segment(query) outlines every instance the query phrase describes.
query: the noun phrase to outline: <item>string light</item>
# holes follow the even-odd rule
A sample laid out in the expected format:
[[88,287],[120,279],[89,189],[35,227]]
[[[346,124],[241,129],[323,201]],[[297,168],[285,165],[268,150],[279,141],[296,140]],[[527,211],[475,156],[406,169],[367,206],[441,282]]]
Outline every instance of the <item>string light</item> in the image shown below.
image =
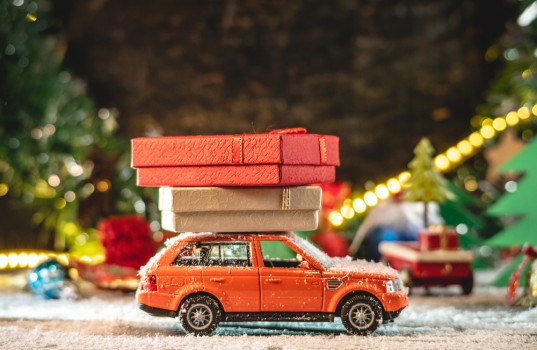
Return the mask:
[[[35,268],[40,263],[50,258],[54,258],[64,265],[69,265],[70,261],[73,257],[66,253],[38,250],[14,250],[12,251],[0,251],[0,271],[8,269],[14,269]],[[94,256],[83,256],[77,259],[88,264],[98,264],[104,262],[105,257],[99,254]],[[341,217],[341,225],[343,222],[343,217]]]
[[[472,119],[472,126],[477,127],[481,126],[479,130],[472,133],[466,138],[460,141],[454,146],[448,148],[446,152],[438,154],[434,159],[434,165],[441,172],[446,172],[452,169],[456,165],[473,155],[484,145],[486,139],[492,139],[497,133],[506,130],[508,126],[515,126],[531,117],[530,110],[527,106],[523,106],[516,111],[512,111],[506,114],[505,117],[498,117],[494,119],[475,116]],[[350,199],[346,199],[343,205],[339,211],[332,211],[329,215],[330,222],[335,226],[341,226],[345,219],[351,219],[357,214],[362,214],[366,212],[368,207],[375,207],[379,202],[379,200],[387,199],[391,194],[399,193],[403,188],[407,186],[411,175],[407,170],[394,177],[385,182],[377,185],[374,190],[367,191],[363,196],[354,198],[351,205]],[[474,179],[469,179],[465,184],[465,188],[469,191],[473,191],[477,190],[477,181]],[[531,113],[537,117],[537,103],[531,107]]]

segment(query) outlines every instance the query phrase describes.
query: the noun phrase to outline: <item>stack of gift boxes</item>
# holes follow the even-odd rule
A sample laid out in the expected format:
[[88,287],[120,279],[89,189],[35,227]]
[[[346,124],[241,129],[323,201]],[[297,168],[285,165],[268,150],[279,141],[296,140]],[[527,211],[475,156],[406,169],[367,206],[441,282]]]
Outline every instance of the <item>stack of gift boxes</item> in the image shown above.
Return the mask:
[[321,207],[321,188],[312,184],[328,183],[335,181],[335,167],[339,165],[338,137],[330,135],[307,134],[302,128],[280,130],[262,134],[136,138],[132,140],[132,167],[137,169],[137,185],[159,187],[159,208],[162,212],[162,229],[174,232],[245,232],[307,230],[315,230],[318,225],[318,212]]

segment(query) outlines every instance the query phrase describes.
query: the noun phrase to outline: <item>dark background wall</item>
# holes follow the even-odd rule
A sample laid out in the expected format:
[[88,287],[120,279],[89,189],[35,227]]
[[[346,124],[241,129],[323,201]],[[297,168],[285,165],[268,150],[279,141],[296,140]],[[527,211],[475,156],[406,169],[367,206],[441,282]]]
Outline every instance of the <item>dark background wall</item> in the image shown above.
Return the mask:
[[513,16],[515,4],[506,0],[480,1],[447,0],[365,1],[190,1],[74,0],[55,4],[63,20],[68,42],[66,60],[71,69],[87,80],[90,92],[100,105],[118,108],[120,126],[128,137],[159,133],[169,135],[262,132],[275,128],[304,126],[311,132],[335,134],[341,137],[342,165],[338,172],[338,179],[350,181],[359,186],[367,179],[381,179],[405,168],[420,137],[429,136],[438,150],[442,150],[469,132],[469,120],[478,104],[484,101],[484,94],[498,66],[484,61],[484,52],[505,30],[504,23]]

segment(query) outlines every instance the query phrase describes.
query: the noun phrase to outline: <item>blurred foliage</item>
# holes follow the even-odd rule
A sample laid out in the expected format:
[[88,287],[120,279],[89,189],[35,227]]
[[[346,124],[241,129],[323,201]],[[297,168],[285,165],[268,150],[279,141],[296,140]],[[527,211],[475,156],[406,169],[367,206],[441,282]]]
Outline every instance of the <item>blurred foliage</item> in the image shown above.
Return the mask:
[[101,217],[116,213],[136,211],[144,214],[147,208],[141,199],[151,198],[151,193],[144,194],[135,185],[135,174],[129,167],[129,144],[127,140],[117,135],[116,111],[104,108],[98,109],[86,94],[84,84],[62,68],[62,62],[66,44],[56,30],[49,1],[0,0],[0,195],[21,201],[33,208],[32,223],[38,226],[41,233],[40,245],[61,250],[94,241],[92,231],[84,228],[93,227]]

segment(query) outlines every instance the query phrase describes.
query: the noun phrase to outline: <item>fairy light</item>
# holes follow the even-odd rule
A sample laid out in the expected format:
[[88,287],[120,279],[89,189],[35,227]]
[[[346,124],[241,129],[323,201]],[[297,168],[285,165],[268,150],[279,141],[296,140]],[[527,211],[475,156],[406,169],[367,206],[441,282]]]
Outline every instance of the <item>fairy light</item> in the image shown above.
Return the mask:
[[[529,110],[525,105],[517,110],[517,114],[520,119],[524,120],[529,118],[530,116],[530,112]],[[534,105],[532,110],[532,112],[534,108],[535,110],[535,105]],[[536,114],[535,112],[534,114]]]
[[494,137],[496,132],[495,133],[495,129],[491,126],[493,125],[486,125],[482,127],[480,131],[481,135],[486,139],[490,139]]
[[9,253],[7,259],[8,257],[8,265],[10,268],[14,268],[17,267],[19,259],[18,258],[18,254],[16,253]]
[[25,268],[28,266],[29,258],[27,253],[26,253],[23,252],[18,255],[18,264],[20,268]]
[[461,154],[456,147],[451,147],[446,151],[446,155],[448,159],[452,162],[458,162],[462,159]]
[[[504,117],[498,117],[494,119],[477,116],[472,117],[471,121],[472,127],[479,127],[479,130],[472,133],[467,137],[434,158],[434,165],[441,172],[446,172],[450,170],[457,164],[476,153],[479,149],[483,147],[485,140],[494,138],[497,133],[505,130],[509,127],[516,126],[521,122],[531,117],[531,113],[537,117],[537,103],[530,108],[524,106],[515,111],[508,112]],[[332,212],[329,216],[330,221],[336,226],[342,225],[344,220],[351,216],[349,209],[353,210],[352,218],[357,214],[362,214],[366,212],[369,207],[373,207],[377,205],[379,201],[387,198],[392,194],[398,193],[404,188],[408,186],[411,175],[407,170],[394,177],[385,182],[377,185],[374,190],[367,191],[362,197],[354,198],[352,202],[352,207],[348,204],[344,204],[339,212]],[[465,188],[469,191],[473,191],[477,190],[477,182],[474,178],[465,180]]]
[[378,198],[374,192],[370,191],[367,191],[364,196],[364,200],[367,205],[371,207],[376,206],[378,203]]
[[[535,104],[532,108],[532,113],[535,115],[537,115],[537,104]],[[519,118],[521,117],[519,114]]]
[[404,186],[407,184],[410,179],[411,175],[409,171],[403,171],[405,172],[401,172],[398,176],[399,182]]
[[0,254],[0,270],[1,270],[5,269],[8,265],[9,262],[8,258],[6,254]]
[[508,126],[514,126],[519,123],[520,119],[517,113],[518,112],[511,111],[513,112],[509,112],[506,116],[505,119]]
[[390,192],[394,194],[400,192],[401,190],[401,184],[398,179],[392,178],[387,181],[387,187]]
[[461,154],[466,156],[471,155],[474,149],[470,142],[466,140],[462,140],[457,144],[457,148]]
[[505,119],[500,117],[496,118],[495,118],[492,124],[492,126],[495,130],[499,131],[503,131],[507,128],[507,124]]
[[340,212],[343,217],[348,220],[353,218],[355,216],[355,212],[351,206],[347,204],[341,207]]
[[332,225],[337,226],[335,227],[343,225],[344,219],[342,215],[342,214],[337,211],[332,211],[329,215],[329,219]]
[[359,198],[355,198],[352,203],[354,211],[359,214],[363,213],[367,210],[367,206],[363,199]]
[[381,200],[386,199],[390,196],[390,193],[386,185],[382,184],[376,186],[375,191],[376,196]]
[[434,161],[435,167],[441,171],[444,171],[448,169],[450,165],[450,162],[447,156],[442,154],[435,157]]

